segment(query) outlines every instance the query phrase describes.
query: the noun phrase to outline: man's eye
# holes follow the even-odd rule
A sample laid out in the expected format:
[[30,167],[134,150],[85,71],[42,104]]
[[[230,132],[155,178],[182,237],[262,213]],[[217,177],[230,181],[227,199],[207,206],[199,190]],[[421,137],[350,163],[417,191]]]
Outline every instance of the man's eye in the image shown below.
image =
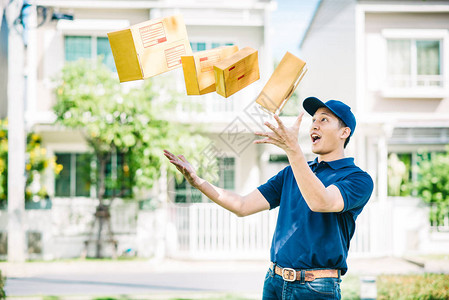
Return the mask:
[[321,121],[327,121],[327,118],[322,118]]

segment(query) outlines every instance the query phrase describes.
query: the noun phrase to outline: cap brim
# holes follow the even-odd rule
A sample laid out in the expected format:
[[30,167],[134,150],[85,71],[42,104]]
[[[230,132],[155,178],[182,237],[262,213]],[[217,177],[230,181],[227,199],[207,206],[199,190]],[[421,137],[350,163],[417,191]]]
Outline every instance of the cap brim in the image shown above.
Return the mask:
[[303,106],[307,113],[309,113],[312,117],[318,109],[322,107],[324,107],[328,108],[322,101],[315,97],[307,97],[303,102]]

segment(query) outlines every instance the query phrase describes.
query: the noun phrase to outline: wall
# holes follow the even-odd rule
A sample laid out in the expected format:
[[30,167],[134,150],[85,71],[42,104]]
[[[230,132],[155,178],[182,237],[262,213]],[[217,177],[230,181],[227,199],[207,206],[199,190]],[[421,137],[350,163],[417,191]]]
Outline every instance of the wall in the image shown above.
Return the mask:
[[366,110],[379,113],[418,113],[422,114],[441,113],[449,113],[449,107],[448,79],[449,65],[447,61],[447,57],[449,41],[447,40],[441,53],[442,67],[443,74],[446,73],[446,91],[442,95],[429,92],[424,97],[420,98],[414,95],[404,95],[403,97],[393,98],[384,93],[384,84],[387,64],[386,53],[386,43],[382,31],[386,29],[407,29],[412,33],[422,29],[431,30],[449,30],[449,13],[388,13],[383,14],[379,13],[366,13],[366,33],[365,44],[366,54],[366,85],[367,89],[365,94]]
[[356,96],[355,86],[356,82],[355,73],[355,24],[354,1],[344,0],[345,1],[323,0],[318,8],[317,13],[311,25],[301,49],[302,58],[307,62],[309,69],[299,90],[302,99],[308,96],[316,96],[323,99],[336,99],[344,101],[356,110],[355,96]]

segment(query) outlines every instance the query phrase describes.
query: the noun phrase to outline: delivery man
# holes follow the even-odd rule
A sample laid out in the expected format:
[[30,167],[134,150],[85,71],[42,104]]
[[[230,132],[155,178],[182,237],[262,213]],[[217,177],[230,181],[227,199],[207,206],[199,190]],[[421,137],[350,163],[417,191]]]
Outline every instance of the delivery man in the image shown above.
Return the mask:
[[370,198],[373,188],[373,182],[370,176],[354,164],[354,159],[345,157],[344,150],[355,130],[356,120],[349,106],[340,101],[330,100],[325,103],[314,97],[309,97],[303,101],[303,107],[313,118],[309,133],[312,144],[312,152],[318,156],[314,160],[307,162],[298,140],[303,113],[299,115],[292,127],[286,127],[277,115],[273,116],[278,124],[264,123],[270,130],[266,132],[256,132],[255,134],[264,138],[253,142],[257,144],[273,144],[284,150],[291,164],[247,195],[241,195],[215,186],[198,176],[194,169],[183,155],[176,156],[168,151],[164,153],[169,160],[184,176],[188,182],[217,204],[239,216],[246,216],[262,211],[279,207],[276,229],[273,236],[270,256],[271,265],[265,278],[263,299],[340,299],[340,276],[347,272],[346,260],[351,239],[355,230],[355,220]]

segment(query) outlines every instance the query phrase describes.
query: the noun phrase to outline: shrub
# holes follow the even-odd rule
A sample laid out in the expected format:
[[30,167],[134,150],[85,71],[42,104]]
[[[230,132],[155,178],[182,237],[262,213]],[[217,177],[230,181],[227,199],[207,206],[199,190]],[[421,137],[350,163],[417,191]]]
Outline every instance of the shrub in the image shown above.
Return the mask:
[[5,278],[2,276],[1,271],[0,269],[0,299],[6,299],[6,295],[4,291]]
[[419,165],[418,181],[416,182],[417,193],[420,198],[431,205],[430,214],[430,221],[433,226],[439,226],[444,225],[449,215],[449,151],[442,153],[426,154],[422,155],[423,158]]
[[377,278],[377,289],[378,299],[405,299],[409,300],[418,299],[423,300],[430,299],[434,300],[441,299],[449,299],[449,274],[444,275],[442,274],[426,274],[422,275],[382,275]]

